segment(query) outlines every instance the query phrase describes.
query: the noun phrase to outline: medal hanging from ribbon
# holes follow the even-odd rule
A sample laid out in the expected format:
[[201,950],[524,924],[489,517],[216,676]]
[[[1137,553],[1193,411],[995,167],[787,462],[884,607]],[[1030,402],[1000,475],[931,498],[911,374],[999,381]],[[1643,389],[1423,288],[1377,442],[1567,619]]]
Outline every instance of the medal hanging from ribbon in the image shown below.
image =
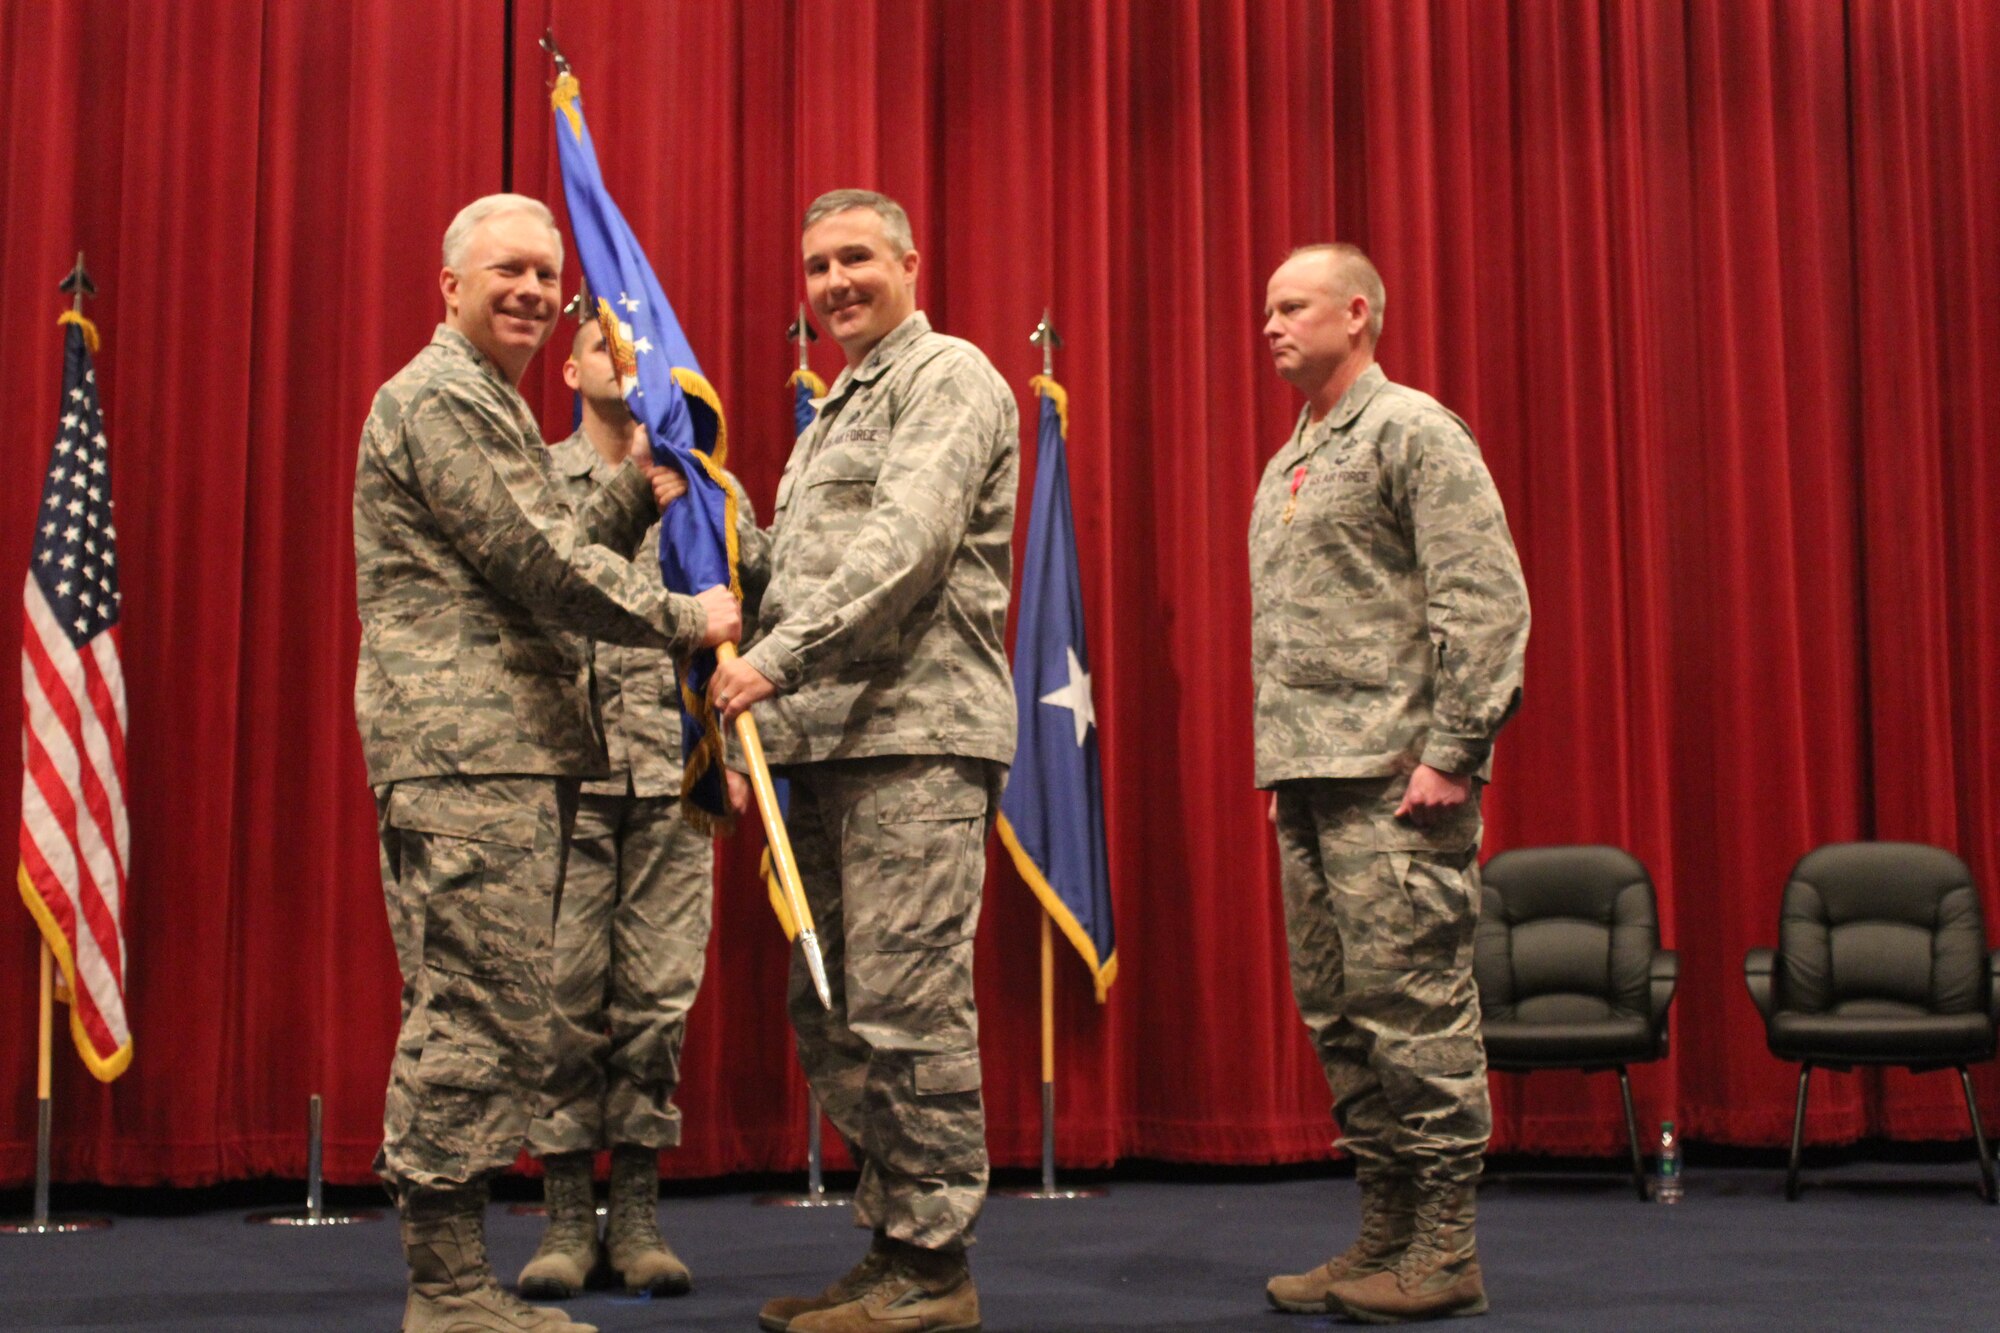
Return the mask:
[[1297,509],[1299,493],[1308,476],[1308,467],[1302,463],[1294,471],[1290,481],[1288,501],[1281,518],[1282,524],[1291,525]]

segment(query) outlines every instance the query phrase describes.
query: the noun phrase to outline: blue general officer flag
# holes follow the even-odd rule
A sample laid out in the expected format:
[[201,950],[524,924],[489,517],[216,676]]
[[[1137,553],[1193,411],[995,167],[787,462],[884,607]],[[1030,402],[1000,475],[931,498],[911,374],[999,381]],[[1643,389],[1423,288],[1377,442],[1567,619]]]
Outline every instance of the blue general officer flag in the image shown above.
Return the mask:
[[1040,394],[1036,479],[1023,563],[1013,670],[1021,730],[997,828],[1020,874],[1091,969],[1098,1001],[1103,1001],[1117,969],[1104,828],[1100,766],[1066,459],[1067,394],[1053,379],[1043,376],[1031,381]]
[[[628,405],[648,433],[656,462],[676,465],[689,481],[687,495],[669,505],[663,516],[660,553],[664,582],[673,592],[690,595],[722,585],[740,597],[735,500],[721,474],[727,443],[721,408],[640,245],[604,185],[580,100],[580,84],[572,73],[562,73],[552,94],[560,163],[575,244]],[[684,774],[682,796],[699,812],[717,820],[727,813],[720,723],[706,699],[706,687],[715,667],[715,653],[704,649],[685,663],[680,675]]]

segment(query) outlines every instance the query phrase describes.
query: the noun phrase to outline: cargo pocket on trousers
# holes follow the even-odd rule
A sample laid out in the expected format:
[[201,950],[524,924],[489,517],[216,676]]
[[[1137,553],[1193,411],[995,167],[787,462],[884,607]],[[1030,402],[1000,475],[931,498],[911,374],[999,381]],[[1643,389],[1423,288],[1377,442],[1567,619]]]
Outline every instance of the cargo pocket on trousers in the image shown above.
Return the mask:
[[532,985],[535,969],[548,954],[552,921],[546,890],[533,882],[538,822],[535,811],[520,805],[407,783],[396,785],[389,798],[388,822],[404,834],[405,888],[420,894],[420,903],[411,905],[423,917],[422,965],[426,968],[520,985]]
[[1466,875],[1455,866],[1459,858],[1425,853],[1397,853],[1388,854],[1410,914],[1409,967],[1420,970],[1470,968],[1477,920],[1477,902]]
[[882,1154],[884,1162],[898,1172],[913,1176],[939,1176],[979,1171],[986,1163],[980,1060],[976,1051],[916,1056],[910,1063],[910,1098],[887,1131]]
[[983,872],[988,796],[982,787],[939,793],[924,791],[895,791],[877,807],[877,867],[884,890],[873,921],[861,923],[862,948],[882,952],[945,948],[970,939],[976,927]]
[[1476,913],[1467,893],[1465,876],[1450,871],[1446,859],[1419,853],[1394,851],[1374,853],[1362,890],[1343,893],[1342,944],[1351,965],[1382,974],[1435,971],[1470,965]]
[[427,973],[425,1044],[418,1061],[417,1077],[426,1087],[484,1097],[499,1093],[521,1094],[540,1086],[547,1074],[546,1063],[552,1048],[552,1012],[544,996],[542,1002],[506,983],[496,985],[485,978],[434,969]]
[[428,1087],[446,1090],[487,1094],[503,1090],[512,1082],[505,1070],[501,1053],[491,1046],[467,1042],[449,1030],[448,1025],[434,1023],[417,1066],[419,1080]]
[[1484,1067],[1484,1048],[1478,1037],[1465,1036],[1431,1039],[1409,1043],[1404,1053],[1404,1063],[1410,1073],[1422,1078],[1446,1078],[1454,1076],[1472,1076]]

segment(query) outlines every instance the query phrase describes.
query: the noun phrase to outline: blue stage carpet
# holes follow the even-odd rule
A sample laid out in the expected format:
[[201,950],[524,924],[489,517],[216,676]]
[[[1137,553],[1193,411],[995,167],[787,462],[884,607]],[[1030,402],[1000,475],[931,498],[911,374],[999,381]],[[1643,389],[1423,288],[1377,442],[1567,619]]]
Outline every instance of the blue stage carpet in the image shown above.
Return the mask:
[[[1804,1199],[1786,1204],[1778,1170],[1691,1169],[1682,1206],[1641,1205],[1617,1177],[1501,1172],[1483,1189],[1480,1235],[1493,1313],[1475,1328],[1490,1330],[1988,1329],[2000,1325],[2000,1212],[1976,1199],[1972,1164],[1851,1164],[1810,1173]],[[1351,1178],[1325,1177],[1264,1183],[1115,1181],[1107,1198],[1069,1203],[993,1198],[973,1257],[989,1331],[1084,1333],[1095,1330],[1252,1330],[1269,1333],[1346,1327],[1329,1318],[1282,1316],[1265,1308],[1261,1285],[1272,1270],[1307,1268],[1347,1242],[1358,1196]],[[103,1232],[61,1237],[0,1237],[0,1328],[51,1330],[197,1329],[207,1331],[395,1330],[401,1308],[402,1270],[392,1221],[315,1231],[245,1226],[238,1208],[164,1217],[155,1205]],[[572,1313],[607,1330],[754,1330],[756,1306],[772,1294],[813,1292],[858,1257],[865,1241],[840,1212],[751,1207],[747,1193],[713,1193],[667,1200],[664,1228],[697,1277],[693,1295],[653,1303],[597,1292],[567,1304]],[[494,1206],[488,1222],[497,1266],[510,1278],[533,1248],[541,1221]]]

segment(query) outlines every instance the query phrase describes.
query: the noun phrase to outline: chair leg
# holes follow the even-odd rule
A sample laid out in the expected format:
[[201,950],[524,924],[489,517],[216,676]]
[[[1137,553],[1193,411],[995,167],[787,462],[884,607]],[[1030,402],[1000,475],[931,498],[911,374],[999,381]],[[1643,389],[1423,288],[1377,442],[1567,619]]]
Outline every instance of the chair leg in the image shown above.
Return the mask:
[[1795,1201],[1799,1194],[1799,1181],[1803,1128],[1808,1095],[1809,1079],[1812,1066],[1808,1063],[1802,1065],[1798,1084],[1793,1131],[1785,1190],[1786,1201]]
[[1961,1064],[1957,1069],[1960,1078],[1975,1139],[1982,1178],[1982,1198],[1989,1206],[2000,1202],[2000,1191],[1996,1191],[1995,1171],[1993,1154],[1984,1133],[1967,1067]]
[[1647,1201],[1648,1194],[1628,1073],[1624,1065],[1617,1066],[1627,1130],[1633,1179],[1638,1198],[1642,1202]]

